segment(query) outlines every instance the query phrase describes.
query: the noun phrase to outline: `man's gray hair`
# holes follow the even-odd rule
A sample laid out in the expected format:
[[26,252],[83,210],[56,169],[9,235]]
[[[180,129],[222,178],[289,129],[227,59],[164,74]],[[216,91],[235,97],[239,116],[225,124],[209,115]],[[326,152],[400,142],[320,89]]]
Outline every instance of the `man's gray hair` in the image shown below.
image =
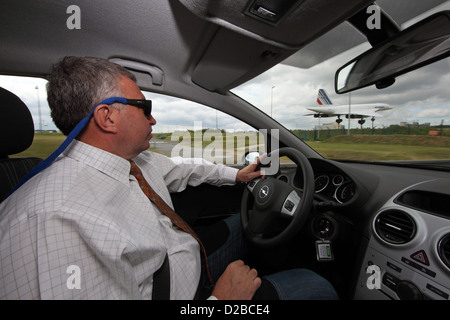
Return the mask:
[[136,82],[136,78],[131,72],[119,65],[113,63],[105,59],[90,57],[69,57],[64,58],[59,62],[53,66],[47,86],[48,101],[51,111],[51,115],[57,127],[61,130],[63,134],[68,135],[72,130],[83,118],[87,116],[92,108],[103,100],[110,97],[117,96],[122,97],[123,93],[120,87],[120,80],[122,76],[126,77]]

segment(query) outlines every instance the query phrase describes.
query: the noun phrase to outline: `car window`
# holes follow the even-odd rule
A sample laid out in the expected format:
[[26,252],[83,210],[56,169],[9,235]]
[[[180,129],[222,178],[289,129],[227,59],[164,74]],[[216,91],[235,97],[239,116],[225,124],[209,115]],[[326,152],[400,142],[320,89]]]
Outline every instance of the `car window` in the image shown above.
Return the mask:
[[[202,158],[215,163],[223,163],[229,165],[239,165],[243,163],[244,154],[249,151],[257,151],[264,152],[265,148],[264,141],[264,134],[258,131],[239,120],[222,112],[197,103],[156,93],[143,92],[147,99],[151,99],[153,106],[152,114],[158,123],[153,127],[153,137],[150,143],[150,150],[170,156],[174,156]],[[46,85],[46,79],[25,77],[0,76],[0,86],[16,94],[28,107],[34,120],[35,136],[32,146],[24,152],[14,155],[12,157],[31,156],[45,158],[49,155],[64,141],[65,137],[57,128],[51,119],[49,106],[47,102]]]
[[154,135],[151,141],[151,150],[173,157],[178,156],[189,158],[202,158],[215,163],[221,163],[229,165],[238,165],[243,163],[243,158],[246,152],[253,151],[265,152],[264,133],[258,131],[241,121],[218,110],[190,101],[159,94],[144,92],[145,97],[153,101],[153,109],[152,113],[157,122],[154,128]]

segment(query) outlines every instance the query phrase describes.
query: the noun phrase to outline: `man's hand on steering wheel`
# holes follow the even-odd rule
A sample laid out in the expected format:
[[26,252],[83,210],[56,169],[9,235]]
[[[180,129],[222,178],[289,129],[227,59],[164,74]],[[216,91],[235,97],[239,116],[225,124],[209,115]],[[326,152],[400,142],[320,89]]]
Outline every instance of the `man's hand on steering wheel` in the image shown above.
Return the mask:
[[257,170],[258,166],[260,163],[260,158],[258,157],[254,163],[250,164],[242,169],[238,171],[236,178],[236,182],[248,182],[253,180],[257,178],[261,178],[262,174],[261,170]]
[[[257,179],[249,183],[244,191],[241,206],[241,221],[245,235],[250,242],[260,246],[271,247],[279,245],[287,241],[297,234],[302,228],[311,209],[314,193],[314,174],[308,159],[298,150],[291,148],[281,148],[271,153],[271,157],[281,157],[286,156],[292,160],[302,172],[303,182],[303,190],[298,194],[299,190],[290,183],[277,179],[273,176],[268,176],[264,179]],[[275,221],[283,216],[291,219],[286,228],[277,235],[272,234]],[[257,166],[259,161],[253,165]],[[253,204],[250,210],[250,204]]]

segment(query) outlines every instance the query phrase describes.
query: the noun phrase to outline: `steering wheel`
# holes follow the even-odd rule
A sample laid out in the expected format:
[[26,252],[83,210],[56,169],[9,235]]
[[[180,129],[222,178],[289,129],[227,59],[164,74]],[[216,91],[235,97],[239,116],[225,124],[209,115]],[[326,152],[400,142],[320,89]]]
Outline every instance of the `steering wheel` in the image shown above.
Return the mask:
[[[312,168],[307,158],[298,150],[291,148],[281,148],[272,152],[268,157],[278,159],[281,157],[286,156],[296,163],[298,168],[301,168],[303,175],[303,192],[300,196],[295,187],[287,182],[277,179],[273,176],[268,176],[263,179],[257,179],[249,182],[244,190],[241,205],[241,221],[244,234],[250,242],[256,245],[264,247],[270,247],[277,246],[286,242],[298,233],[303,226],[307,218],[312,206],[314,194],[314,176]],[[273,230],[273,226],[277,219],[284,216],[291,219],[290,223],[279,233],[273,236],[268,233]],[[254,198],[253,207],[250,214],[248,208],[251,197]]]

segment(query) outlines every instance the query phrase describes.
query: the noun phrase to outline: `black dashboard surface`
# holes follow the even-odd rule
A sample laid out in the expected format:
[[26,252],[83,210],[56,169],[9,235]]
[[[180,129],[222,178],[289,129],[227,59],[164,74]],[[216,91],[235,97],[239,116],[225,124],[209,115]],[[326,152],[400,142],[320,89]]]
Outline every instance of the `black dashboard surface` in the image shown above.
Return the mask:
[[[323,202],[332,207],[333,210],[355,220],[356,224],[368,227],[371,218],[387,201],[401,192],[415,187],[423,192],[428,192],[434,194],[433,198],[437,201],[450,198],[450,172],[444,171],[421,169],[383,163],[342,162],[322,159],[309,159],[314,172],[315,182],[315,199],[317,203]],[[285,180],[301,190],[303,186],[302,172],[294,165],[285,165],[280,168],[277,178]],[[423,206],[439,207],[441,212],[444,204],[434,203],[423,204]],[[408,201],[413,201],[410,196]]]

